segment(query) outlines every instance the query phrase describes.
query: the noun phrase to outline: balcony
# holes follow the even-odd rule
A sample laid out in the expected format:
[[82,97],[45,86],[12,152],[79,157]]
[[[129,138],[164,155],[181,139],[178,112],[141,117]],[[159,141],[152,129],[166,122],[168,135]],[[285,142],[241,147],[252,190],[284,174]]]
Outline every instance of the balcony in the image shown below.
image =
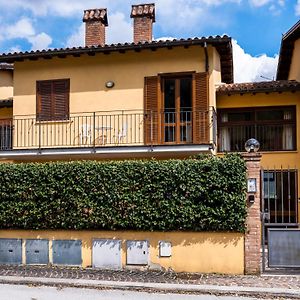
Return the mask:
[[195,111],[185,110],[179,113],[169,112],[121,111],[78,113],[68,116],[62,120],[38,120],[36,116],[16,116],[12,119],[0,120],[0,158],[5,159],[28,156],[28,159],[34,155],[66,155],[90,153],[101,153],[126,152],[130,154],[135,151],[152,152],[156,150],[165,151],[194,149],[195,152],[208,151],[215,146],[216,138],[216,112],[211,108],[207,111]]

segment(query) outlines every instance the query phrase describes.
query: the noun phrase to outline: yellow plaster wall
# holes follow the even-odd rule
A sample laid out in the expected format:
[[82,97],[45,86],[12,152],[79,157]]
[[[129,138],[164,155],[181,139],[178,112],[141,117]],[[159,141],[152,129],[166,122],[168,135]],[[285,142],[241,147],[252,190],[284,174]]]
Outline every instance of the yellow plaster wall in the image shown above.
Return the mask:
[[[14,80],[15,84],[13,113],[16,119],[15,123],[14,149],[36,148],[39,144],[38,138],[41,130],[41,147],[64,146],[91,146],[95,142],[96,146],[105,144],[113,146],[118,144],[118,136],[127,126],[126,145],[144,145],[144,117],[143,113],[144,105],[144,78],[148,76],[155,76],[159,74],[182,72],[205,72],[205,57],[204,48],[197,46],[188,48],[160,49],[156,51],[146,50],[139,53],[131,51],[124,54],[114,53],[109,55],[99,54],[92,56],[84,55],[78,58],[70,56],[66,58],[54,58],[50,60],[15,62]],[[71,119],[66,122],[49,122],[37,123],[35,119],[36,109],[36,81],[70,78],[70,107]],[[209,46],[208,50],[210,70],[210,105],[215,106],[215,81],[220,81],[220,58],[215,48]],[[87,125],[92,129],[94,124],[92,112],[97,112],[95,122],[97,129],[87,141],[83,141],[83,128]],[[113,81],[116,85],[111,89],[107,89],[104,84],[108,81]],[[122,110],[127,112],[128,116],[124,118]],[[106,131],[100,129],[104,127],[110,128]]]
[[300,81],[300,39],[299,39],[295,41],[293,53],[292,58],[289,75],[288,79],[291,80],[295,80]]
[[[177,48],[172,50],[162,49],[156,51],[146,50],[139,53],[133,52],[128,52],[124,54],[117,53],[113,53],[109,55],[99,54],[92,56],[84,55],[79,58],[69,57],[63,59],[57,58],[50,60],[27,61],[15,64],[15,70],[14,111],[14,115],[34,115],[36,112],[36,81],[63,78],[70,78],[70,113],[101,111],[120,110],[143,110],[143,102],[144,77],[156,75],[160,73],[167,73],[191,71],[203,72],[205,69],[204,49],[196,46],[187,49],[181,48]],[[116,86],[112,89],[105,89],[105,83],[110,80],[114,81]]]
[[[40,239],[49,239],[49,253],[51,259],[52,253],[52,240],[57,239],[69,239],[82,240],[82,267],[87,267],[92,265],[92,239],[115,239],[122,240],[122,248],[121,252],[122,262],[122,266],[126,268],[126,240],[148,240],[150,245],[150,268],[158,268],[171,269],[177,272],[221,273],[224,274],[243,274],[244,270],[244,235],[237,233],[214,233],[210,232],[206,233],[194,232],[144,232],[122,231],[34,231],[12,230],[0,230],[0,238]],[[167,241],[172,243],[172,257],[159,257],[159,241]],[[25,249],[23,249],[23,263],[25,263]]]
[[1,100],[13,97],[13,75],[12,71],[4,70],[0,70],[0,100]]

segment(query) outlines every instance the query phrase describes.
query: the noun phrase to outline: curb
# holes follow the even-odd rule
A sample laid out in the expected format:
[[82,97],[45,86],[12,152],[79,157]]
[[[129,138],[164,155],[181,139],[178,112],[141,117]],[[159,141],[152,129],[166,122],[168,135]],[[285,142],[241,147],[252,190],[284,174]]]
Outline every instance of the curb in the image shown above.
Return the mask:
[[0,284],[30,285],[66,288],[77,288],[100,289],[129,290],[132,291],[144,291],[160,293],[204,294],[221,295],[250,296],[266,298],[277,298],[282,297],[292,299],[300,299],[300,291],[293,289],[271,288],[250,287],[240,286],[228,286],[206,285],[178,284],[154,283],[130,282],[106,281],[94,280],[72,279],[40,278],[32,277],[0,276]]

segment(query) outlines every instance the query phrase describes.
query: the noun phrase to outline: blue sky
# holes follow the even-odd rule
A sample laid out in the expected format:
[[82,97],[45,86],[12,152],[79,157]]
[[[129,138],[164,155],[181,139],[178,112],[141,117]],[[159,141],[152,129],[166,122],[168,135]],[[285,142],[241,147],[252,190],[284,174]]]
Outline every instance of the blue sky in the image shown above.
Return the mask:
[[[277,55],[280,47],[281,35],[300,19],[300,0],[154,0],[156,7],[157,21],[154,27],[154,38],[166,37],[179,38],[227,34],[233,37],[236,75],[237,81],[257,81],[261,76],[274,77],[277,61]],[[131,4],[136,4],[144,1],[119,0],[0,0],[1,11],[0,16],[0,52],[4,52],[83,45],[84,29],[82,22],[83,9],[92,8],[108,8],[109,26],[107,32],[107,43],[117,42],[132,41],[132,23],[129,16]]]

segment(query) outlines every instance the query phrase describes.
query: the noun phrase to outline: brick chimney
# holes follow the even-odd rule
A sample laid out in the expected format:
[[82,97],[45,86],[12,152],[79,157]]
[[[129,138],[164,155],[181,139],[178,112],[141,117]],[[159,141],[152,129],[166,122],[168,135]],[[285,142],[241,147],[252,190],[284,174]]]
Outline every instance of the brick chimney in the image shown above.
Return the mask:
[[85,22],[86,26],[85,35],[85,46],[100,46],[98,45],[104,46],[105,44],[105,27],[108,26],[107,9],[90,9],[84,11],[83,22]]
[[131,18],[135,19],[134,20],[134,43],[145,42],[150,42],[152,41],[153,31],[153,24],[155,21],[155,5],[153,2],[152,4],[148,4],[132,5]]

